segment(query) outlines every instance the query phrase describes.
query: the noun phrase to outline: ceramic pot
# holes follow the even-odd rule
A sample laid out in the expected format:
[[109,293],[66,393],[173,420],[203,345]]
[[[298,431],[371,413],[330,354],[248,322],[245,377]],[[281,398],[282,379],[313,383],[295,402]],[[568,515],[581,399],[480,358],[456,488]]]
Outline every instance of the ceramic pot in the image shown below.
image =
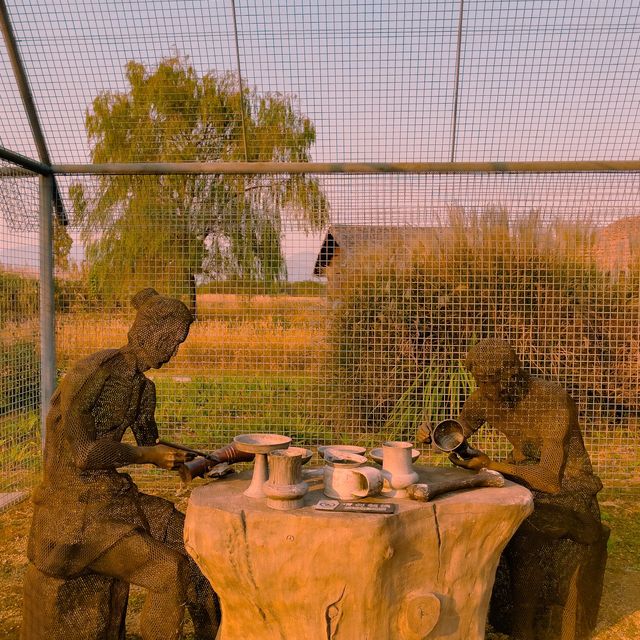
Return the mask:
[[384,480],[384,485],[382,491],[382,495],[389,497],[407,497],[406,487],[417,482],[419,478],[418,474],[414,470],[412,464],[412,455],[413,445],[408,442],[391,441],[383,444],[383,462],[382,473]]
[[459,457],[465,460],[469,460],[481,454],[481,452],[475,449],[468,444],[464,434],[464,430],[462,424],[458,421],[454,419],[446,419],[437,424],[432,433],[432,439],[437,448],[446,453],[454,452]]
[[380,494],[383,486],[383,477],[380,470],[369,466],[363,466],[350,470],[358,484],[358,488],[352,491],[352,496],[361,498],[378,495]]
[[296,447],[292,450],[286,449],[273,451],[268,454],[269,470],[269,479],[263,486],[263,491],[267,498],[266,502],[269,507],[278,510],[291,510],[300,508],[304,506],[304,496],[308,490],[308,485],[302,478],[303,450]]
[[382,487],[382,475],[380,471],[371,467],[364,466],[367,460],[364,456],[345,451],[333,451],[329,449],[325,455],[324,478],[324,495],[342,500],[350,500],[356,497],[361,498],[378,494]]

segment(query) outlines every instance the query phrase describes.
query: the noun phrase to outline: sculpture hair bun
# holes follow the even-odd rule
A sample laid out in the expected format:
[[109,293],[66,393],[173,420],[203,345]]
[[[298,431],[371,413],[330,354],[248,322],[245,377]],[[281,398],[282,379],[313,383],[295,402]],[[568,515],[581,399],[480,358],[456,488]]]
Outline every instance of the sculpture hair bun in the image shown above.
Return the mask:
[[145,288],[138,292],[133,296],[131,300],[132,304],[136,310],[139,310],[147,301],[156,296],[159,296],[158,292],[152,288]]

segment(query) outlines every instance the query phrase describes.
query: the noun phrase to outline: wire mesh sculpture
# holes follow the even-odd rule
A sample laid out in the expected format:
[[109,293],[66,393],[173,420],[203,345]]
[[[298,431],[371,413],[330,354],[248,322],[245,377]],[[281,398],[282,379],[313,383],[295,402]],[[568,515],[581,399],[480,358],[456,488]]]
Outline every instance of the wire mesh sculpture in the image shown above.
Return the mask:
[[[135,463],[151,464],[164,469],[174,470],[194,456],[187,452],[155,443],[159,434],[154,417],[156,387],[143,373],[151,368],[159,368],[171,359],[188,334],[193,317],[182,301],[160,296],[154,289],[143,289],[131,299],[138,312],[128,335],[128,344],[122,348],[100,351],[77,363],[62,380],[52,398],[47,418],[43,481],[34,494],[34,514],[28,544],[29,568],[26,579],[22,637],[26,638],[85,638],[110,640],[123,636],[128,584],[140,585],[148,591],[141,616],[141,636],[146,640],[175,639],[181,634],[185,603],[189,609],[198,639],[215,638],[219,617],[218,602],[210,586],[183,547],[183,515],[167,500],[140,492],[128,474],[116,471],[120,467]],[[137,447],[120,441],[129,427],[135,436]]]
[[449,459],[458,466],[470,469],[486,468],[497,471],[530,489],[534,496],[535,512],[523,523],[506,548],[497,574],[490,610],[490,621],[497,630],[510,634],[513,640],[583,640],[589,638],[595,625],[602,589],[609,529],[601,523],[596,495],[603,485],[593,471],[580,432],[576,404],[559,384],[531,376],[524,371],[514,350],[504,340],[484,339],[469,350],[465,364],[476,380],[478,388],[464,403],[460,419],[468,438],[486,422],[504,434],[514,447],[506,461],[497,461],[482,453],[470,459],[462,459],[452,452]]

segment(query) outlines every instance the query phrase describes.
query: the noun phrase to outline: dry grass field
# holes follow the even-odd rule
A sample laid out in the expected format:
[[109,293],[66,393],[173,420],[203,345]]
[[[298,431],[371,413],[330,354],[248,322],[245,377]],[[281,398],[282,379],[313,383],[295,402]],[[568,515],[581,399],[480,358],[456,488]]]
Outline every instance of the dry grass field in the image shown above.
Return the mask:
[[[325,350],[326,323],[325,303],[322,298],[281,296],[256,296],[248,297],[229,294],[205,294],[198,297],[198,320],[191,328],[188,339],[180,348],[177,358],[172,362],[171,371],[175,374],[199,372],[206,375],[219,370],[241,371],[279,371],[292,372],[308,370],[317,365]],[[57,331],[59,366],[63,368],[79,357],[107,347],[115,347],[126,343],[128,329],[133,318],[132,314],[114,314],[76,313],[59,316]]]

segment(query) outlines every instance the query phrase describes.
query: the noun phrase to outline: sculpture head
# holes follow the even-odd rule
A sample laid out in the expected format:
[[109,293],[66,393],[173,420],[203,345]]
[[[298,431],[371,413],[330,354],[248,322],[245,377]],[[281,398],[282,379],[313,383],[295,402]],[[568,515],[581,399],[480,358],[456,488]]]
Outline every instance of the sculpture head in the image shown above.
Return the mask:
[[159,368],[173,357],[176,353],[180,344],[186,339],[190,326],[194,319],[190,311],[180,300],[162,296],[150,287],[142,290],[133,296],[132,303],[137,310],[137,315],[128,333],[129,345],[136,357],[138,368],[142,371],[152,368]]
[[483,396],[490,400],[507,402],[517,400],[520,396],[528,378],[521,365],[519,358],[511,346],[504,340],[488,338],[480,341],[470,349],[467,355],[465,366],[473,375]]

